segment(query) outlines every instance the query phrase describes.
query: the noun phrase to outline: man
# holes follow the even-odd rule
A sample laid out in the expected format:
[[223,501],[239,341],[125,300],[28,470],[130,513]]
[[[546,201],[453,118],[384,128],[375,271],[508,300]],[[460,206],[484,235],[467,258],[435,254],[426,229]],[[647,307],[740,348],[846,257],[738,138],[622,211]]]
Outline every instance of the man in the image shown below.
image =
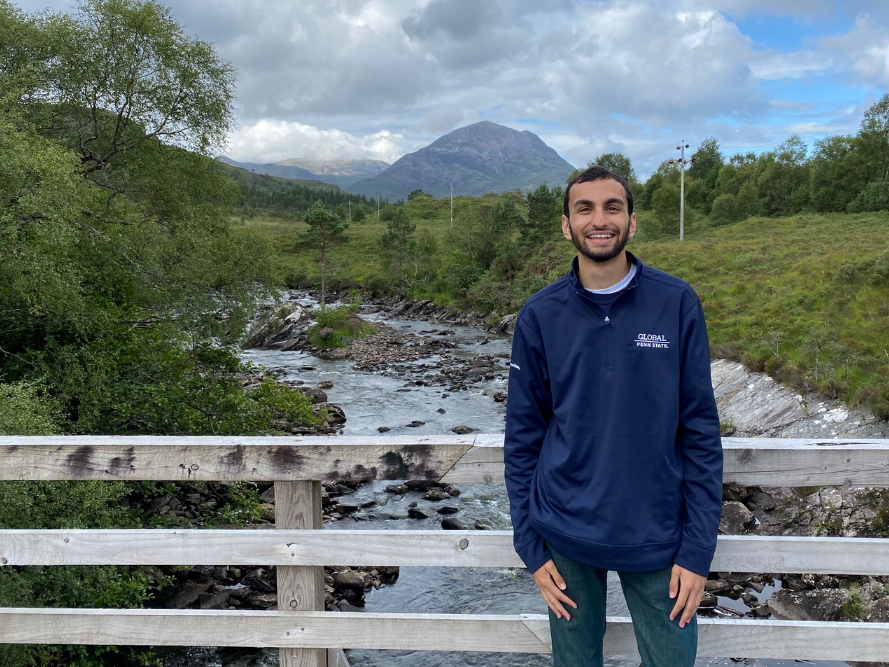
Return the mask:
[[623,178],[601,167],[591,167],[572,180],[565,191],[562,232],[579,251],[568,274],[531,297],[519,313],[512,347],[505,440],[505,466],[516,551],[528,567],[549,608],[554,667],[602,666],[607,570],[618,571],[644,667],[692,667],[697,651],[696,613],[715,548],[722,496],[722,454],[718,416],[711,384],[709,350],[701,302],[687,283],[643,264],[624,248],[637,229],[632,193]]

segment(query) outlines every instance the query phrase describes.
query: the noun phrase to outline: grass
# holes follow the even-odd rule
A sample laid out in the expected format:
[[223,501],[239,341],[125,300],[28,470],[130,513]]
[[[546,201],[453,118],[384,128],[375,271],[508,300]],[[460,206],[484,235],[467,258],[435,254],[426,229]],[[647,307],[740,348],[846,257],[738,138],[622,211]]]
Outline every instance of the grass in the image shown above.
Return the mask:
[[[350,241],[329,251],[326,281],[328,288],[335,290],[356,287],[373,291],[384,291],[387,285],[387,278],[377,240],[386,232],[386,222],[376,220],[375,216],[368,216],[363,223],[352,223],[347,231]],[[316,251],[297,250],[294,246],[296,235],[307,230],[307,226],[304,222],[289,221],[276,218],[258,217],[245,220],[245,225],[270,238],[279,253],[279,263],[276,269],[279,279],[289,285],[305,287],[320,287],[320,253]],[[429,220],[416,220],[416,237],[424,230],[428,230],[439,246],[443,245],[450,222],[447,217]]]
[[318,348],[327,349],[345,346],[348,341],[364,337],[376,331],[376,327],[357,316],[358,304],[337,307],[321,306],[314,311],[316,321],[308,331],[309,341]]

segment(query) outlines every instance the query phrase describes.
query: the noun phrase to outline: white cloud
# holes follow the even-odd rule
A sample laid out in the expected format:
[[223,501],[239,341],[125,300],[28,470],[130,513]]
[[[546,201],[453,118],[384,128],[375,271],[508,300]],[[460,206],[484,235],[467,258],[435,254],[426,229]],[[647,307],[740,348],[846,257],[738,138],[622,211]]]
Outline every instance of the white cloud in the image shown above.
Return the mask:
[[391,163],[406,152],[415,148],[402,135],[385,130],[362,136],[358,136],[336,129],[326,130],[296,122],[265,119],[236,131],[231,140],[228,155],[237,161],[266,163],[279,161],[295,157],[309,157],[321,159],[349,158],[376,159]]

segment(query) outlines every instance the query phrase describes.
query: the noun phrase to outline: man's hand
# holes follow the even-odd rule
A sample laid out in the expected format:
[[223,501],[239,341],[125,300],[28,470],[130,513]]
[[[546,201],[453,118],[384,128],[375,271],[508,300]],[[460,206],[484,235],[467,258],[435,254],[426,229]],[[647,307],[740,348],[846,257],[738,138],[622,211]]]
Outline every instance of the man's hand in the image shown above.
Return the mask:
[[706,581],[706,577],[694,573],[674,563],[671,576],[669,598],[678,598],[670,616],[671,622],[681,611],[681,617],[679,623],[680,628],[684,627],[694,616],[703,596]]
[[565,602],[576,609],[578,605],[562,592],[566,587],[565,583],[552,559],[550,559],[533,574],[534,579],[540,589],[544,599],[551,610],[560,618],[564,615],[566,619],[570,621],[570,616],[561,603]]

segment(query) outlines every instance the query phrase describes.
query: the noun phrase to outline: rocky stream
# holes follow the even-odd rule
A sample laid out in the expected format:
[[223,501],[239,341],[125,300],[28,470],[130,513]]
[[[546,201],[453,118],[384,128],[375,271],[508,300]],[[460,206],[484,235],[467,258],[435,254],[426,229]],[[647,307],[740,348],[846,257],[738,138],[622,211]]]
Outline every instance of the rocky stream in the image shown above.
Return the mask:
[[[443,310],[430,303],[388,299],[363,305],[360,316],[378,325],[378,333],[330,353],[314,349],[305,334],[316,302],[313,293],[289,292],[283,304],[268,308],[253,324],[242,357],[266,368],[265,372],[311,396],[317,412],[328,417],[319,429],[292,428],[293,433],[335,434],[503,433],[509,348],[515,315],[499,318]],[[325,567],[327,610],[436,613],[545,614],[547,609],[529,573],[523,569]],[[436,482],[324,483],[324,529],[510,529],[508,501],[504,485],[465,484],[457,488]],[[722,573],[712,573],[698,614],[717,617],[889,621],[889,577]],[[889,437],[889,425],[866,413],[816,395],[802,395],[728,360],[715,360],[711,367],[724,435],[784,437]],[[721,534],[889,536],[889,495],[888,491],[830,487],[801,489],[725,486]],[[179,583],[157,604],[174,608],[231,609],[275,609],[275,568],[258,564],[254,567],[198,566],[178,575]],[[500,667],[552,665],[549,655],[348,650],[347,655],[353,667]],[[165,667],[271,667],[277,664],[277,650],[195,648],[172,651],[164,658]],[[179,526],[200,526],[217,505],[212,495],[182,486],[179,493],[135,501],[145,516],[172,514]],[[260,485],[263,519],[247,528],[272,529],[275,509],[271,484]],[[794,661],[737,658],[699,659],[697,665],[792,665]],[[614,573],[609,578],[608,615],[629,615]],[[612,667],[638,667],[638,658],[619,655],[605,660]],[[819,667],[847,664],[820,662]]]

